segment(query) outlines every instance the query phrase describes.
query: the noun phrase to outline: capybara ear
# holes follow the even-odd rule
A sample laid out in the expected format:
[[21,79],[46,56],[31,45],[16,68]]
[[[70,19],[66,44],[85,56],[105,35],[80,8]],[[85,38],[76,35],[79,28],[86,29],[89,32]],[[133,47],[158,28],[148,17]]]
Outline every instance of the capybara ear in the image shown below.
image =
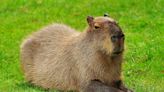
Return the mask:
[[88,25],[91,27],[95,26],[94,25],[94,18],[92,16],[88,16],[87,19]]
[[109,15],[110,14],[106,13],[105,12],[104,17],[109,17]]

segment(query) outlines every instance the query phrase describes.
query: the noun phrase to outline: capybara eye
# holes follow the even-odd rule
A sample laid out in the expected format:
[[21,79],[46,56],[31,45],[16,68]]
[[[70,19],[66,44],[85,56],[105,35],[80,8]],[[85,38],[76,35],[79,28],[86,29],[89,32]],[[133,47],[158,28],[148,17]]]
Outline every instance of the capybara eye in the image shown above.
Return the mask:
[[95,29],[101,28],[99,26],[95,26]]

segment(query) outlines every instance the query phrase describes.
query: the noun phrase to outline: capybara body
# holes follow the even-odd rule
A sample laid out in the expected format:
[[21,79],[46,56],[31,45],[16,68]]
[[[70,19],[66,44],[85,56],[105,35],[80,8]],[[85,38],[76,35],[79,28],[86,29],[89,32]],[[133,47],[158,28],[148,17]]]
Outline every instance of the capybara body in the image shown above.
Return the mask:
[[85,87],[89,85],[92,80],[98,80],[105,84],[109,86],[113,86],[114,81],[121,80],[121,67],[124,42],[123,41],[123,33],[120,28],[112,18],[106,17],[98,17],[94,18],[89,16],[87,19],[89,27],[83,32],[78,32],[71,28],[65,25],[61,24],[56,24],[50,25],[36,32],[25,40],[21,46],[21,64],[26,80],[36,85],[40,86],[44,88],[54,88],[64,90],[74,90],[82,92]]

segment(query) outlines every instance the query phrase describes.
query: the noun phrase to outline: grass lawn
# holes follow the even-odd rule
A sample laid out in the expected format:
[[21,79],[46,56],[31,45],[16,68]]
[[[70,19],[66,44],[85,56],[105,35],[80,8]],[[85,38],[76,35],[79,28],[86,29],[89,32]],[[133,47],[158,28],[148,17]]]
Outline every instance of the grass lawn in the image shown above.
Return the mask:
[[[20,49],[19,47],[23,39],[28,35],[44,26],[55,22],[59,23],[63,23],[68,25],[80,31],[83,31],[87,24],[86,21],[86,16],[91,15],[96,16],[100,16],[105,13],[109,13],[113,18],[117,20],[125,33],[126,37],[126,42],[125,61],[123,65],[123,73],[125,84],[137,92],[164,92],[164,7],[164,0],[80,0],[19,0],[0,0],[0,92],[44,92],[42,88],[35,87],[25,82],[23,75],[20,69],[19,51]],[[50,92],[58,92],[54,90],[50,90]]]

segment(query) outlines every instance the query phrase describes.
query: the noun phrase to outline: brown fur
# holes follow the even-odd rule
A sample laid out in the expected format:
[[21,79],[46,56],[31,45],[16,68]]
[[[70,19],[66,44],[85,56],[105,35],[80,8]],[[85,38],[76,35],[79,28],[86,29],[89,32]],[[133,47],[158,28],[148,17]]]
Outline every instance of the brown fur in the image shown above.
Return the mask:
[[[21,65],[25,75],[25,79],[36,85],[38,85],[44,88],[55,88],[65,90],[71,90],[82,91],[82,88],[86,88],[87,84],[88,86],[92,79],[93,80],[97,79],[109,86],[113,86],[113,82],[121,79],[121,74],[122,52],[118,55],[113,55],[112,53],[115,47],[113,43],[111,42],[110,38],[112,33],[109,29],[112,24],[108,23],[116,23],[113,19],[105,17],[98,17],[93,20],[95,21],[90,20],[95,24],[89,26],[86,31],[82,32],[78,32],[71,28],[65,25],[59,24],[54,24],[46,27],[35,33],[25,40],[21,46]],[[93,25],[99,26],[101,29],[95,29]],[[123,47],[123,42],[122,45]]]

